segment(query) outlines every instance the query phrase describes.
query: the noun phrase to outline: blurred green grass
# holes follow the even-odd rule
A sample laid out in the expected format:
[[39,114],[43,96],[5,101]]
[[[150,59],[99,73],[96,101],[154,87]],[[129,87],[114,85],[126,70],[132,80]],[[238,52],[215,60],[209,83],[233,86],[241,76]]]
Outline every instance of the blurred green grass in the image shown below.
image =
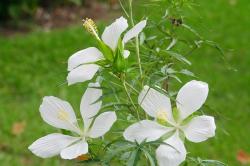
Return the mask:
[[[27,148],[34,140],[55,130],[41,120],[38,110],[42,97],[46,95],[53,95],[62,98],[71,102],[78,113],[80,99],[85,85],[81,84],[69,87],[65,84],[66,72],[66,62],[68,57],[76,51],[95,44],[93,38],[84,32],[80,24],[71,27],[49,32],[36,32],[26,35],[21,35],[9,38],[0,37],[0,124],[1,128],[0,133],[0,159],[1,165],[9,165],[13,166],[26,165],[72,165],[71,161],[63,161],[56,158],[43,160],[36,157],[29,152]],[[249,130],[250,128],[250,70],[249,66],[250,62],[250,57],[248,52],[250,33],[249,29],[250,25],[250,19],[249,15],[250,7],[248,0],[220,0],[216,1],[201,1],[199,6],[196,8],[201,18],[197,19],[203,21],[205,26],[198,29],[207,38],[218,42],[226,51],[226,59],[232,69],[221,59],[216,50],[206,47],[194,52],[189,58],[193,64],[190,68],[200,79],[209,83],[210,87],[210,92],[207,103],[212,109],[217,111],[218,114],[211,113],[216,116],[217,129],[217,133],[216,137],[206,142],[198,144],[188,143],[188,148],[192,156],[199,156],[205,158],[220,160],[231,165],[240,165],[236,160],[236,154],[238,150],[243,149],[250,152]],[[24,132],[18,136],[14,136],[11,132],[12,125],[16,122],[25,121],[27,125]],[[208,110],[207,114],[211,114]]]

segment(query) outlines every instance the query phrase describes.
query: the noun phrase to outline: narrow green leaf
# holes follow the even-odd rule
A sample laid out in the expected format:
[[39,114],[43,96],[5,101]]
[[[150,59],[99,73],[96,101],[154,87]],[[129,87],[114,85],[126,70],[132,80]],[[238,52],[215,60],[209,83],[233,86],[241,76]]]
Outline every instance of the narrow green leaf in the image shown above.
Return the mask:
[[140,150],[138,147],[136,150],[135,148],[135,150],[131,152],[130,158],[128,159],[127,166],[136,166],[137,162],[138,162],[140,153],[139,154]]
[[188,76],[195,77],[195,74],[190,71],[186,69],[182,69],[179,73],[183,74]]
[[145,149],[144,148],[142,149],[144,153],[150,164],[150,166],[156,166],[155,160],[154,157],[152,157],[150,153]]
[[180,61],[189,65],[193,64],[183,56],[181,54],[171,51],[164,51],[167,53],[171,56]]
[[198,37],[201,38],[202,38],[200,34],[195,30],[193,28],[186,24],[182,24],[183,27],[187,29]]

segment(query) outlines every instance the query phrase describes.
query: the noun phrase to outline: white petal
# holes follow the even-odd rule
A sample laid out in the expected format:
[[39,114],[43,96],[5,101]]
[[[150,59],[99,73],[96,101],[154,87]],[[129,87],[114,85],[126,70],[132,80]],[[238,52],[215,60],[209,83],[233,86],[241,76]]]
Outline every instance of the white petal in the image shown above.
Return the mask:
[[145,27],[147,22],[148,21],[144,20],[142,21],[137,24],[125,34],[123,39],[123,43],[126,43],[131,39],[139,35],[140,31],[141,33],[142,31]]
[[98,49],[94,47],[90,47],[90,48],[85,49],[77,52],[72,55],[68,60],[68,71],[70,71],[82,64],[90,63],[95,62],[99,60],[103,59],[103,55]]
[[105,28],[105,29],[102,35],[102,39],[106,45],[107,45],[113,50],[115,50],[117,47],[118,41],[122,33],[127,29],[128,25],[127,20],[123,17],[118,18],[120,19],[116,19],[116,21],[109,26]]
[[138,102],[147,114],[151,116],[152,117],[157,117],[157,113],[160,111],[166,111],[167,118],[169,122],[174,122],[172,112],[170,99],[165,95],[159,92],[154,89],[147,86],[144,86],[144,88],[141,92],[138,98]]
[[80,133],[80,131],[77,124],[77,120],[74,112],[72,107],[68,102],[52,96],[46,96],[48,97],[44,97],[43,100],[42,104],[40,106],[40,113],[44,121],[53,126],[57,128],[59,128],[73,131],[79,133]]
[[89,64],[87,65],[82,65],[76,68],[69,72],[69,73],[67,77],[68,85],[70,85],[81,82],[84,82],[92,79],[98,70],[99,68],[99,66],[95,64]]
[[96,138],[102,136],[107,132],[109,131],[113,124],[117,119],[115,112],[105,112],[101,114],[95,119],[95,120],[92,127],[91,128],[88,134],[90,138]]
[[126,60],[129,56],[130,54],[130,51],[126,50],[125,49],[123,55]]
[[206,99],[208,95],[208,84],[204,82],[194,80],[187,83],[182,87],[178,93],[176,100],[177,100],[176,103],[177,107],[180,112],[180,118],[183,119],[187,118],[190,115],[196,111],[204,104]]
[[215,136],[216,125],[215,124],[214,117],[208,116],[197,116],[199,117],[194,117],[188,124],[182,127],[183,130],[187,139],[193,142],[201,142],[206,140],[211,137]]
[[83,141],[81,141],[79,142],[74,144],[62,150],[60,154],[61,156],[61,158],[66,159],[72,159],[76,158],[81,155],[84,154],[88,153],[88,146],[87,142]]
[[87,130],[92,121],[94,117],[99,111],[101,109],[102,101],[97,101],[102,95],[102,90],[97,88],[100,88],[100,84],[98,82],[96,83],[89,83],[88,87],[82,97],[80,107],[82,117],[84,122],[84,126],[85,130]]
[[177,166],[181,164],[185,159],[186,157],[186,152],[187,154],[185,147],[183,143],[180,139],[177,131],[174,135],[165,141],[163,141],[167,144],[171,145],[172,146],[165,145],[163,144],[158,147],[156,151],[156,155],[157,161],[159,166]]
[[141,121],[131,125],[124,131],[123,135],[126,140],[133,142],[138,141],[136,142],[140,143],[144,141],[151,142],[149,141],[154,141],[158,139],[165,134],[173,130],[173,128],[169,128],[161,125],[156,122],[148,120],[143,120]]
[[58,133],[52,133],[54,134],[50,134],[37,140],[28,147],[29,150],[36,155],[43,158],[47,158],[52,157],[59,154],[61,151],[63,149],[73,143],[80,139],[78,138],[69,136]]

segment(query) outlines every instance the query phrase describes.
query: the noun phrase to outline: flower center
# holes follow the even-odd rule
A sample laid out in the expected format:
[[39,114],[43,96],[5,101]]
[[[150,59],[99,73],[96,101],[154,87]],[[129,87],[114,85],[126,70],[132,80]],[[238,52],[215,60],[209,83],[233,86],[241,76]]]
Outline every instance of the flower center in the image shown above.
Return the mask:
[[165,124],[167,121],[167,112],[163,110],[161,110],[157,112],[156,116],[157,122],[161,124]]
[[95,23],[92,19],[86,18],[87,19],[83,19],[83,23],[84,21],[83,25],[86,30],[91,34],[95,36],[98,40],[100,40],[98,34],[98,32],[97,27]]

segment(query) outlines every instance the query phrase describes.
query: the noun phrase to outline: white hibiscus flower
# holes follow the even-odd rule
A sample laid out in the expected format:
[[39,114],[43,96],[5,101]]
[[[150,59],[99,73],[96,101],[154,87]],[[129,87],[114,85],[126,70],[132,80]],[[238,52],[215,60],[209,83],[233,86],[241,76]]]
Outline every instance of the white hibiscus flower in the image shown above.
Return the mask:
[[158,147],[156,151],[156,156],[159,166],[177,166],[185,160],[186,156],[186,150],[183,141],[180,137],[182,133],[189,141],[196,142],[202,142],[215,135],[215,131],[216,127],[215,125],[214,118],[210,116],[197,116],[188,121],[187,118],[196,111],[201,108],[205,101],[207,97],[208,93],[208,85],[203,82],[193,80],[184,85],[180,90],[177,95],[176,104],[176,108],[172,112],[170,99],[165,95],[147,86],[145,86],[139,96],[138,101],[141,106],[149,116],[155,118],[155,121],[147,120],[143,120],[128,127],[123,134],[125,139],[131,141],[136,141],[140,143],[145,140],[148,142],[153,141],[158,139],[164,135],[174,133],[168,138],[164,142],[172,146],[168,146],[163,144]]
[[[91,47],[77,52],[70,57],[68,61],[68,69],[69,73],[67,77],[68,84],[71,85],[77,83],[86,81],[92,79],[98,70],[100,66],[94,63],[98,61],[106,59],[110,60],[114,60],[113,53],[114,55],[116,51],[119,46],[119,41],[121,40],[122,46],[121,53],[124,58],[128,57],[130,53],[128,50],[124,50],[124,45],[130,40],[135,37],[143,30],[146,25],[146,20],[144,20],[135,25],[133,28],[126,32],[122,40],[121,37],[122,33],[128,28],[128,24],[126,19],[124,17],[120,17],[113,23],[107,27],[105,29],[100,39],[94,22],[90,19],[85,19],[84,25],[88,31],[92,33],[98,40],[101,48],[101,51],[94,47]],[[107,58],[111,56],[111,59]]]
[[59,133],[50,134],[37,140],[31,145],[29,146],[29,150],[36,155],[40,157],[45,158],[52,157],[59,154],[64,159],[73,159],[83,154],[88,153],[88,139],[100,137],[104,135],[110,129],[117,118],[115,112],[106,112],[102,113],[94,119],[101,107],[102,102],[100,101],[96,102],[102,94],[102,90],[95,88],[89,88],[92,87],[99,87],[99,83],[90,83],[87,89],[82,98],[80,108],[84,124],[84,130],[80,129],[73,109],[69,103],[58,98],[52,96],[44,97],[43,101],[40,107],[40,112],[42,117],[44,121],[53,126],[57,128],[68,130],[74,132],[74,136],[70,136]]

